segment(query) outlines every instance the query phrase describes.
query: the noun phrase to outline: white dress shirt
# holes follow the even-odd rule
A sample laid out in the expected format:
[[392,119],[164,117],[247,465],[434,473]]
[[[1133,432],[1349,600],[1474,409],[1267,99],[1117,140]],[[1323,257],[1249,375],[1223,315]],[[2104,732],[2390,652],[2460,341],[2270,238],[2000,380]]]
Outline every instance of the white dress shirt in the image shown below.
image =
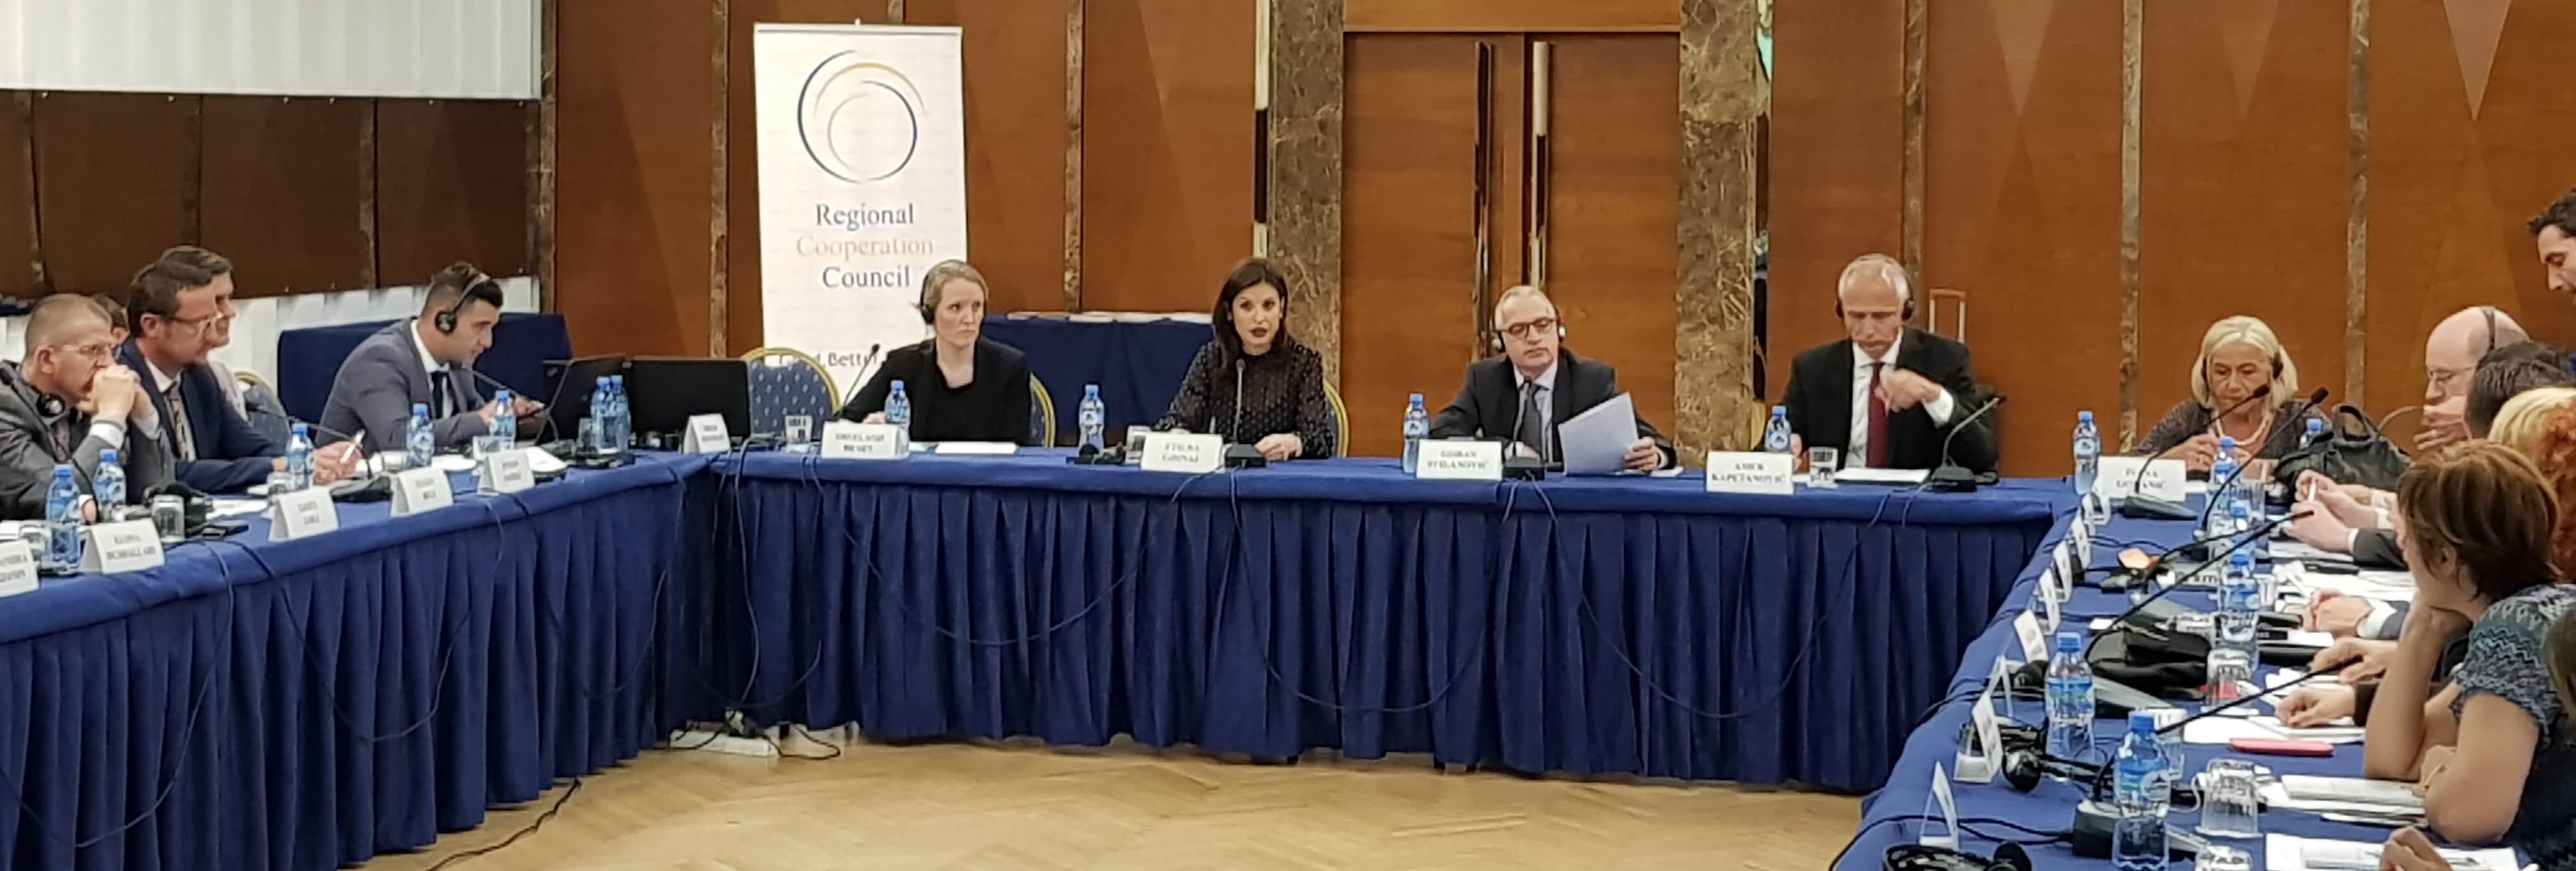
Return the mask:
[[448,404],[445,414],[452,415],[469,411],[461,393],[456,390],[455,379],[460,376],[452,367],[434,358],[428,350],[419,330],[430,328],[428,322],[415,318],[415,347],[425,375],[430,375],[435,391],[437,380],[434,375],[445,371],[448,375],[445,397],[434,397],[430,403],[434,419],[440,416],[437,412],[442,401]]
[[[1869,411],[1871,399],[1873,364],[1885,364],[1878,374],[1882,385],[1897,369],[1896,363],[1901,349],[1902,337],[1901,332],[1898,341],[1890,345],[1881,357],[1872,358],[1855,343],[1853,348],[1855,364],[1852,397],[1849,439],[1841,461],[1846,468],[1867,467],[1869,458]],[[1955,412],[1955,399],[1945,388],[1938,397],[1923,406],[1936,425],[1946,426]],[[1891,407],[1890,418],[1899,412]]]

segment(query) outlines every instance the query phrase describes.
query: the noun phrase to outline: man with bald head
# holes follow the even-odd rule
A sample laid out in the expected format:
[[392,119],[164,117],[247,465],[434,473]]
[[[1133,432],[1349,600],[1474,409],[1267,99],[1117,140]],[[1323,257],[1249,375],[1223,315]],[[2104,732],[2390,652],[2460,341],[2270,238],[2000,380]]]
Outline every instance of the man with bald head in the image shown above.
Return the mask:
[[2417,456],[2470,439],[2466,415],[2467,401],[2479,360],[2496,349],[2529,340],[2528,333],[2511,317],[2488,305],[2464,309],[2439,322],[2428,339],[2425,353],[2426,385],[2421,424],[2416,439]]
[[129,504],[145,500],[148,490],[171,481],[170,450],[163,444],[159,419],[135,372],[114,362],[114,337],[106,315],[86,297],[60,293],[38,302],[27,321],[22,362],[0,363],[0,515],[8,519],[40,519],[56,465],[71,464],[81,493],[88,495],[103,451],[116,450],[127,475]]
[[[1581,357],[1561,347],[1567,332],[1552,301],[1536,287],[1518,286],[1501,295],[1492,318],[1501,356],[1469,364],[1459,395],[1431,421],[1430,438],[1487,438],[1509,440],[1517,453],[1559,463],[1563,454],[1554,437],[1557,425],[1621,394],[1612,365]],[[1675,448],[1640,416],[1635,420],[1638,437],[1624,458],[1627,470],[1649,472],[1676,465]]]
[[1838,310],[1848,338],[1797,355],[1784,401],[1793,437],[1793,451],[1803,464],[1807,447],[1837,448],[1844,467],[1931,469],[1948,460],[1974,471],[1993,471],[1998,460],[1994,437],[1983,420],[1960,422],[1974,411],[1961,406],[1961,399],[1974,390],[1969,351],[1964,344],[1907,326],[1916,305],[1912,277],[1901,264],[1884,254],[1868,254],[1847,265],[1837,286]]

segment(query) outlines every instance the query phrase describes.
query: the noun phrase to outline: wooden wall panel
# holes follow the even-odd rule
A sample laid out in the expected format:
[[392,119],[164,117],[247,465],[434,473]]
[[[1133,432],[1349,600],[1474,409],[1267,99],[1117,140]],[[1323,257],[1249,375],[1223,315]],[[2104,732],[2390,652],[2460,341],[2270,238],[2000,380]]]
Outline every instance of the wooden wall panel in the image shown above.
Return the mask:
[[[2064,443],[2077,410],[2092,409],[2107,428],[2116,419],[2120,400],[2119,323],[2121,12],[2118,4],[2090,0],[1962,0],[1937,7],[1928,22],[1924,285],[1969,293],[1968,335],[1978,376],[2011,398],[1997,412],[2006,475],[2062,475],[2070,470]],[[1775,178],[1776,215],[1799,208],[1799,195]],[[1775,162],[1795,161],[1806,142],[1775,142]],[[1813,294],[1830,294],[1830,272]]]
[[[964,29],[969,235],[971,258],[992,284],[988,311],[1055,311],[1064,309],[1065,262],[1068,47],[1065,30],[1068,0],[1018,0],[1004,5],[966,0],[908,0],[906,14],[908,24],[954,24]],[[1115,154],[1102,156],[1099,165],[1115,166],[1125,160]]]
[[1086,158],[1082,181],[1082,303],[1087,310],[1207,311],[1227,268],[1252,251],[1254,14],[1252,3],[1196,0],[1084,0],[1083,147]]
[[[319,98],[283,99],[264,97],[212,96],[203,98],[202,245],[235,261],[237,293],[245,298],[365,287],[374,263],[362,225],[367,203],[362,189],[373,156],[362,150],[369,101]],[[524,220],[524,206],[509,213]]]
[[33,95],[21,93],[0,94],[0,297],[28,298],[38,294],[40,286],[35,257],[37,245],[31,122]]
[[[2576,4],[2543,0],[2499,0],[2483,3],[2431,0],[2374,0],[2371,24],[2372,95],[2369,140],[2367,383],[2371,407],[2382,412],[2420,403],[2423,387],[2423,343],[2433,325],[2457,309],[2490,303],[2510,312],[2540,338],[2562,343],[2576,341],[2576,317],[2563,298],[2548,291],[2523,222],[2576,182],[2576,81],[2566,74],[2563,46],[2576,37]],[[2392,435],[2403,440],[2414,430],[2411,416]]]
[[1345,3],[1346,29],[1351,32],[1494,32],[1518,34],[1532,32],[1645,32],[1678,33],[1681,25],[1681,0],[1482,0],[1349,0]]
[[43,234],[47,273],[54,291],[90,293],[123,289],[136,271],[170,245],[194,240],[197,194],[194,159],[198,98],[135,94],[51,92],[35,97],[33,118],[38,224]]
[[2175,403],[2190,398],[2189,377],[2203,331],[2219,318],[2239,314],[2258,316],[2272,326],[2301,368],[2301,391],[2342,384],[2348,167],[2346,143],[2349,37],[2347,0],[2158,0],[2145,10],[2142,177],[2144,231],[2138,422],[2141,434]]
[[388,100],[378,102],[376,141],[377,183],[378,281],[388,285],[422,284],[444,266],[463,259],[498,277],[531,273],[528,240],[531,226],[525,102]]
[[[1776,79],[1772,90],[1768,302],[1768,397],[1780,397],[1788,379],[1788,360],[1802,350],[1844,335],[1833,312],[1835,284],[1842,268],[1856,256],[1871,252],[1899,255],[1902,201],[1904,0],[1795,0],[1774,6]],[[1972,17],[1981,0],[1960,0],[1961,16]],[[1934,19],[1955,18],[1946,4]]]
[[[1454,395],[1465,365],[1486,353],[1473,342],[1480,313],[1474,301],[1477,39],[1459,35],[1353,35],[1345,42],[1342,393],[1352,419],[1351,454],[1400,455],[1400,418],[1408,392],[1422,392],[1434,411]],[[1497,248],[1511,247],[1509,230],[1498,230]],[[1497,278],[1498,293],[1510,279]]]
[[1622,388],[1633,393],[1639,412],[1666,430],[1673,421],[1678,192],[1680,188],[1679,44],[1676,35],[1533,36],[1553,44],[1552,209],[1547,282],[1571,334],[1567,346],[1617,366]]
[[558,308],[569,322],[575,347],[582,353],[701,354],[709,345],[711,122],[713,15],[697,0],[561,3],[557,64],[558,136],[556,255]]
[[[883,22],[887,7],[879,0],[730,0],[728,13],[726,148],[727,203],[725,254],[727,313],[725,327],[727,349],[739,353],[763,346],[762,271],[759,202],[758,113],[754,66],[753,36],[756,25],[767,23],[847,24],[854,21]],[[970,46],[969,71],[975,69]],[[970,150],[975,139],[970,129],[968,138]]]

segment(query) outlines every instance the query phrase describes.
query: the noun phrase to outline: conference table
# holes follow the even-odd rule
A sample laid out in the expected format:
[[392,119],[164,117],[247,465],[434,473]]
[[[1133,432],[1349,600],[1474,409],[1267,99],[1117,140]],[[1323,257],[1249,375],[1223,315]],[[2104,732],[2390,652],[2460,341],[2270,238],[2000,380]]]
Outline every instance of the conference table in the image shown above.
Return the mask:
[[687,724],[742,710],[760,723],[856,724],[875,739],[1030,736],[1061,746],[1094,746],[1123,734],[1145,744],[1280,758],[1323,747],[1357,758],[1420,753],[1446,765],[1867,790],[1885,783],[1916,716],[1941,698],[1944,675],[2013,593],[2013,578],[2070,504],[2063,482],[2011,482],[1969,495],[1855,486],[1776,497],[1707,494],[1698,474],[1485,483],[1413,481],[1391,460],[1306,461],[1198,476],[1072,465],[1062,450],[1005,457],[914,456],[898,462],[829,461],[804,453],[660,454],[505,496],[479,496],[457,476],[457,506],[398,518],[383,504],[343,504],[338,532],[274,543],[263,521],[231,540],[175,546],[160,570],[55,579],[0,606],[0,785],[23,807],[0,823],[0,864],[10,868],[325,869],[420,847],[557,784],[628,760]]
[[[2049,554],[2068,533],[2071,522],[2061,517],[1987,629],[1967,647],[1940,706],[1912,734],[1885,786],[1866,799],[1857,836],[1836,868],[1845,871],[1877,870],[1888,847],[1913,843],[1923,832],[1935,768],[1950,770],[1961,747],[1961,728],[1970,722],[1974,700],[1997,658],[2024,659],[2012,619],[2032,606]],[[2063,832],[2073,823],[2075,808],[2089,787],[2050,777],[2031,793],[2018,793],[1999,775],[1989,784],[1952,784],[1958,815],[1964,820],[1961,847],[1981,856],[1993,853],[1997,836],[2029,840],[2031,835],[1998,825],[1996,821],[2042,832]],[[2195,774],[2220,757],[2245,759],[2283,775],[2358,777],[2362,769],[2362,744],[2339,744],[2332,757],[2244,756],[2217,745],[2185,745],[2183,771]],[[2325,820],[2314,814],[2274,809],[2259,816],[2264,833],[2378,843],[2388,838],[2389,830]],[[2191,539],[2191,522],[2147,521],[2115,518],[2095,535],[2098,541],[2181,544]],[[2083,629],[2090,620],[2117,616],[2129,607],[2129,597],[2085,586],[2076,590],[2063,610],[2063,625]],[[2063,843],[2026,846],[2035,869],[2108,867],[2108,860],[2081,858]],[[2187,587],[2167,597],[2199,612],[2216,610],[2212,594]],[[2012,706],[2010,720],[2036,725],[2045,718],[2043,703],[2024,700]],[[2107,753],[2126,732],[2125,722],[2097,721],[2096,738]],[[2254,869],[2267,867],[2262,839],[2214,841],[2249,853]],[[2184,831],[2197,824],[2198,812],[2176,812],[2169,817],[2172,828]],[[2184,703],[2185,711],[2198,711],[2198,704]],[[2107,552],[2093,562],[2109,563]]]

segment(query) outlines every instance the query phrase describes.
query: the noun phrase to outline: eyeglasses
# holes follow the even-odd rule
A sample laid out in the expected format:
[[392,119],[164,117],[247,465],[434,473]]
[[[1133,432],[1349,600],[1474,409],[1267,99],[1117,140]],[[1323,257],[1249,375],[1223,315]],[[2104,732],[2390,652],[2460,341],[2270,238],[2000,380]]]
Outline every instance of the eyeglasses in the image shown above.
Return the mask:
[[1551,316],[1505,326],[1502,331],[1514,337],[1526,340],[1534,339],[1546,334],[1552,333],[1558,328],[1559,320]]
[[2428,383],[2445,394],[2449,395],[2459,392],[2451,389],[2474,374],[2474,369],[2427,368],[2426,372]]
[[57,350],[90,358],[104,357],[112,352],[114,347],[113,343],[93,343],[95,344],[72,346],[73,345],[55,346]]

